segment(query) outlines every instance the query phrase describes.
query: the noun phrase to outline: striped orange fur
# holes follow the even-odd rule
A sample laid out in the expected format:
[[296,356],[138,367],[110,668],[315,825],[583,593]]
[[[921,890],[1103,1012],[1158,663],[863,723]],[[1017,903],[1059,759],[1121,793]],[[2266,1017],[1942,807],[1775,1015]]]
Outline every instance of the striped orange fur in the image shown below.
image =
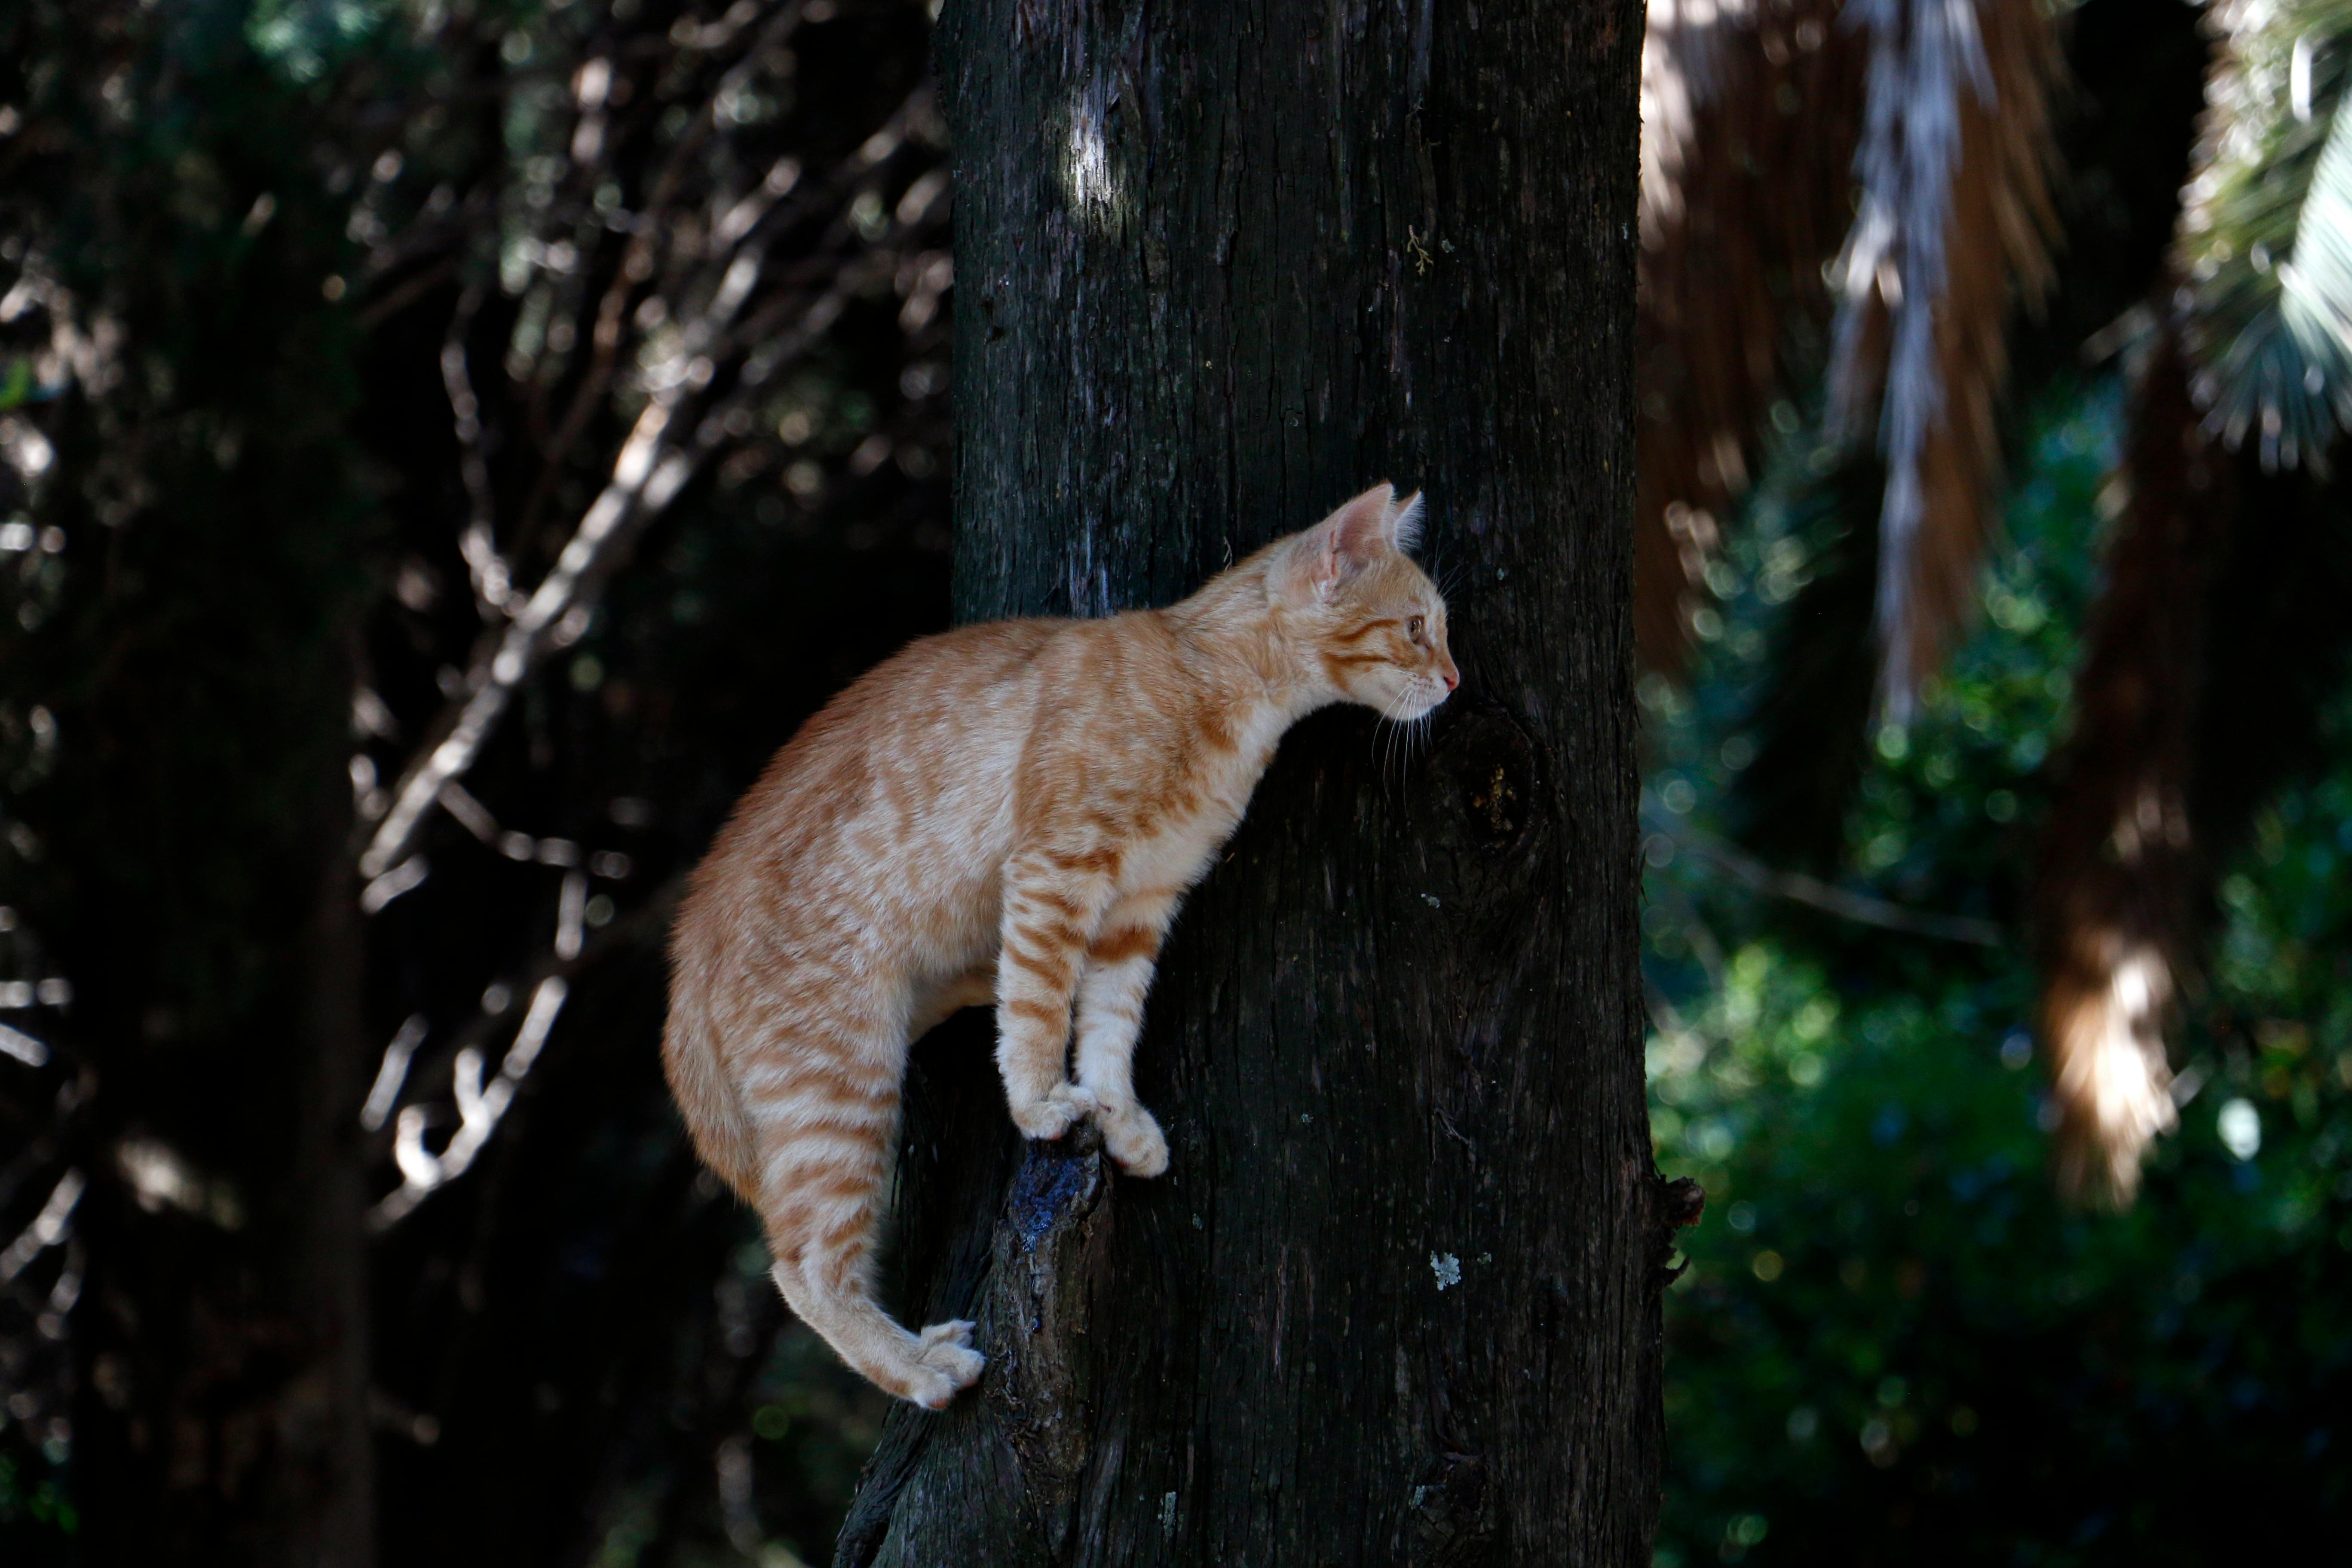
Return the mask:
[[877,1232],[896,1147],[900,1085],[910,1042],[961,1006],[994,1004],[999,1062],[1013,1121],[1027,1137],[1050,1140],[1091,1116],[1112,1158],[1130,1175],[1159,1175],[1170,1156],[1157,1122],[1134,1099],[1129,1066],[1159,951],[1181,900],[1234,828],[1282,734],[1303,714],[1339,701],[1360,702],[1401,721],[1428,713],[1457,685],[1442,597],[1411,560],[1421,505],[1379,485],[1309,530],[1270,544],[1175,605],[1093,620],[1023,620],[971,626],[919,641],[867,674],[803,726],[739,805],[694,878],[677,921],[665,1068],[700,1154],[762,1217],[782,1296],[853,1367],[888,1392],[939,1409],[982,1370],[966,1321],[907,1331],[883,1311],[872,1293]]

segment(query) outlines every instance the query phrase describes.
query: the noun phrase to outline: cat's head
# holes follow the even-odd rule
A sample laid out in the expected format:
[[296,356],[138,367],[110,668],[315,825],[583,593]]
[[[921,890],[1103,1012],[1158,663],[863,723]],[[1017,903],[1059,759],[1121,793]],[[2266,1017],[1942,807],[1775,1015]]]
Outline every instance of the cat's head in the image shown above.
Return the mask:
[[1267,583],[1281,625],[1311,675],[1328,684],[1332,697],[1370,706],[1391,719],[1412,721],[1436,708],[1460,682],[1447,643],[1446,605],[1435,586],[1406,553],[1418,542],[1423,504],[1419,492],[1401,501],[1385,482],[1347,502],[1320,523],[1282,542]]

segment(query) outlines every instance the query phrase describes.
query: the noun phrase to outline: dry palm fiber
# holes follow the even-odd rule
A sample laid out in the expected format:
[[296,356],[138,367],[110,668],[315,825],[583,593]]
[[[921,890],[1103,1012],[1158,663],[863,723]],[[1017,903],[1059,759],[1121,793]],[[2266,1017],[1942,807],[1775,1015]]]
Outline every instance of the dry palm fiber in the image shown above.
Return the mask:
[[2231,1],[2210,14],[2218,40],[2177,252],[2189,283],[2174,296],[2183,311],[2144,384],[2128,465],[2134,492],[2118,528],[2077,691],[2077,731],[2054,765],[2061,783],[2043,839],[2034,904],[2043,976],[2042,1019],[2060,1103],[2059,1178],[2070,1191],[2099,1200],[2128,1202],[2149,1140],[2174,1123],[2163,1037],[2206,923],[2214,865],[2242,838],[2259,804],[2307,752],[2315,711],[2337,681],[2352,625],[2341,607],[2352,572],[2340,501],[2316,479],[2352,409],[2352,5],[2344,0]]
[[2053,200],[2063,230],[2055,278],[2031,330],[2011,333],[2010,408],[2027,406],[2054,377],[2078,380],[2085,357],[2130,331],[2117,321],[2146,303],[2176,254],[2182,200],[2203,110],[2213,42],[2203,12],[2188,5],[2149,6],[2145,0],[2080,0],[2062,9],[2063,86],[2052,98],[2057,143]]
[[2352,426],[2352,0],[2225,0],[2210,13],[2218,37],[2193,176],[2184,193],[2179,264],[2191,280],[2190,342],[2200,361],[2193,392],[2232,450],[2252,434],[2264,468],[2323,464],[2336,433]]
[[2243,447],[2236,456],[2237,521],[2210,595],[2201,690],[2228,696],[2200,704],[2190,813],[2210,889],[2221,866],[2244,847],[2260,810],[2284,783],[2325,764],[2321,712],[2345,684],[2352,631],[2352,503],[2336,480],[2323,481],[2306,470],[2262,471],[2257,452]]
[[1885,485],[1884,471],[1866,452],[1805,481],[1789,499],[1790,535],[1805,547],[1804,579],[1770,631],[1764,677],[1742,725],[1757,746],[1751,763],[1738,774],[1730,805],[1738,840],[1767,862],[1831,877],[1843,859],[1848,806],[1869,760],[1874,669],[1872,623],[1877,543],[1871,511]]
[[2008,370],[2005,329],[2012,300],[2039,300],[2051,279],[2044,240],[2053,223],[2048,192],[2049,93],[2058,58],[2041,0],[1853,0],[1845,16],[1870,34],[1867,110],[1857,163],[1863,199],[1837,267],[1840,304],[1833,339],[1831,385],[1832,428],[1851,442],[1873,428],[1885,467],[1875,617],[1881,650],[1880,697],[1890,718],[1903,720],[1973,603],[1976,573],[1990,527],[1999,455],[1993,407]]
[[2188,363],[2174,331],[2160,335],[2139,388],[2121,480],[2128,489],[2105,555],[2103,589],[2090,615],[2085,658],[2074,684],[2075,725],[2052,769],[2058,782],[2036,865],[2032,910],[2042,978],[2040,1020],[2059,1112],[2055,1165],[2061,1188],[2072,1196],[2120,1206],[2134,1196],[2147,1144],[2177,1123],[2164,1039],[2195,947],[2199,858],[2189,812],[2210,583],[2234,508],[2233,464],[2210,442],[2190,397]]
[[2343,606],[2352,578],[2352,531],[2326,462],[2352,416],[2352,0],[2224,0],[2207,16],[2216,38],[2193,176],[2184,193],[2178,261],[2189,277],[2188,340],[2198,360],[2192,388],[2209,427],[2240,454],[2241,525],[2213,595],[2214,636],[2208,643],[2207,689],[2231,694],[2202,712],[2192,814],[2210,856],[2234,848],[2271,790],[2311,759],[2317,709],[2339,681],[2352,624]]
[[1849,216],[1850,159],[1860,127],[1864,50],[1861,37],[1837,25],[1838,0],[1654,0],[1648,13],[1643,68],[1642,258],[1638,405],[1639,482],[1635,553],[1637,649],[1645,668],[1676,672],[1720,515],[1745,487],[1766,410],[1792,383],[1788,353],[1801,324],[1818,329],[1829,313],[1821,267],[1834,255]]

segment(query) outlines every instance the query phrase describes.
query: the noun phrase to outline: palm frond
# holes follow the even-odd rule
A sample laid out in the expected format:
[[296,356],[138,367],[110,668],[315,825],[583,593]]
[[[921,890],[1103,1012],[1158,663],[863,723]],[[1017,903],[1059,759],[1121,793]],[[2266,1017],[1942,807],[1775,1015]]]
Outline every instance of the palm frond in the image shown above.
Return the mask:
[[1870,36],[1866,118],[1856,162],[1862,201],[1835,269],[1839,299],[1831,371],[1832,428],[1851,443],[1873,434],[1885,465],[1875,615],[1881,650],[1880,697],[1891,718],[1901,721],[1973,603],[1976,569],[1990,531],[1999,456],[1993,405],[2007,374],[2006,321],[2013,300],[2038,300],[2051,279],[2045,240],[2054,223],[2048,191],[2049,92],[2058,62],[2050,24],[2038,0],[1853,0],[1846,17]]
[[2232,450],[2253,434],[2265,468],[2307,465],[2324,473],[2326,449],[2338,432],[2352,426],[2352,0],[2229,0],[2211,13],[2221,40],[2207,86],[2207,110],[2181,227],[2180,265],[2192,280],[2194,344],[2201,364],[2192,385],[2199,403]]
[[1636,606],[1637,648],[1645,668],[1678,671],[1723,511],[1747,487],[1767,412],[1792,384],[1791,344],[1829,314],[1821,266],[1834,254],[1848,213],[1849,160],[1859,132],[1864,50],[1851,31],[1837,26],[1838,0],[1654,0],[1648,13],[1642,79],[1643,151]]
[[2189,809],[2210,581],[2234,511],[2231,462],[2210,444],[2191,398],[2186,353],[2169,326],[2157,342],[2140,386],[2122,479],[2129,489],[2105,556],[2105,582],[2091,616],[2084,661],[2075,681],[2075,726],[2052,767],[2057,783],[2037,862],[2032,905],[2042,984],[2039,1013],[2059,1114],[2055,1154],[2060,1185],[2071,1196],[2120,1207],[2132,1200],[2147,1144],[2177,1123],[2166,1045],[2184,973],[2195,957],[2200,865]]

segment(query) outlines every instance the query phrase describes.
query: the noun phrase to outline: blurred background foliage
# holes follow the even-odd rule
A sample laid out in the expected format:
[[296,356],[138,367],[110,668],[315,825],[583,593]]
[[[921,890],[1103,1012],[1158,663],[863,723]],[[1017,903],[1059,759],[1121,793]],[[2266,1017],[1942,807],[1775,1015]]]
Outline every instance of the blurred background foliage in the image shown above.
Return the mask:
[[2061,1203],[2046,1173],[2053,1108],[2033,1061],[2032,980],[2011,932],[2094,584],[2084,542],[2110,511],[2125,392],[2110,374],[2054,385],[2022,418],[2025,445],[1985,584],[1988,615],[1927,691],[1912,725],[1878,733],[1842,827],[1847,889],[1880,898],[1874,917],[1934,911],[1987,924],[1940,935],[1893,931],[1743,882],[1729,847],[1755,756],[1759,675],[1823,548],[1804,437],[1787,443],[1720,564],[1718,613],[1684,692],[1654,677],[1643,690],[1657,755],[1645,786],[1653,1119],[1663,1169],[1700,1179],[1710,1197],[1668,1301],[1671,1469],[1659,1562],[2208,1563],[2327,1538],[2344,1526],[2352,1361],[2352,710],[2339,699],[2323,717],[2323,763],[2265,806],[2250,845],[2224,871],[2214,968],[2184,1031],[2182,1131],[2158,1144],[2139,1202],[2127,1215],[2088,1214]]
[[2339,201],[2352,16],[2341,5],[1660,4],[1645,59],[1644,448],[1637,592],[1647,744],[1649,1061],[1660,1163],[1711,1194],[1667,1302],[1671,1469],[1659,1562],[2200,1563],[2308,1548],[2345,1529],[2352,1264],[2352,700],[2343,685],[2352,523],[2332,455],[2347,334],[2334,262],[2352,240]]
[[[662,931],[677,877],[775,745],[856,672],[948,617],[950,188],[919,0],[0,0],[0,1556],[14,1564],[263,1553],[321,1494],[369,1496],[386,1561],[635,1563],[824,1561],[882,1410],[774,1300],[754,1230],[691,1160],[658,1079]],[[2341,689],[2352,538],[2338,489],[2352,9],[2335,0],[1653,0],[1645,70],[1642,504],[1636,536],[1653,1105],[1661,1166],[1711,1194],[1668,1298],[1670,1470],[1659,1562],[2200,1563],[2334,1538],[2344,1528],[2352,1221],[2352,701]]]

